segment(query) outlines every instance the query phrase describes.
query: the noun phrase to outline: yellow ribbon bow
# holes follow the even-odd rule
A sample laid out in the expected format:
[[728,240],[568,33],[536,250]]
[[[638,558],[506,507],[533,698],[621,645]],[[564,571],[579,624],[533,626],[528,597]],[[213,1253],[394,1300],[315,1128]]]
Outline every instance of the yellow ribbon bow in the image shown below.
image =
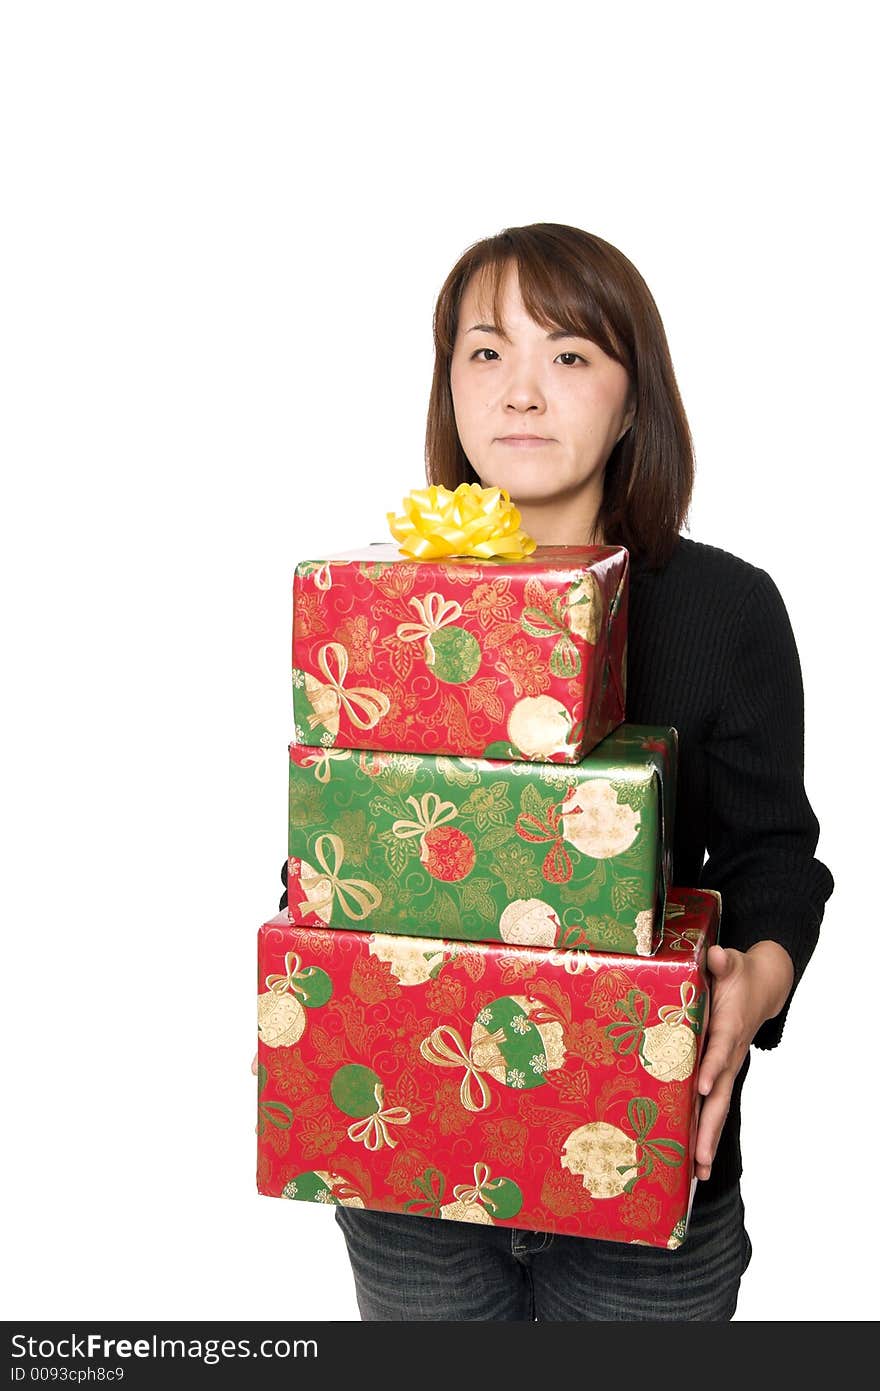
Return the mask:
[[[301,860],[300,882],[305,889],[315,887],[320,893],[320,898],[307,898],[299,903],[299,909],[316,912],[323,918],[325,910],[332,909],[334,895],[338,897],[340,906],[347,917],[357,920],[365,918],[382,903],[381,891],[367,881],[356,879],[342,879],[339,874],[344,858],[344,843],[340,837],[332,833],[324,833],[317,838],[314,849],[314,856],[324,874],[320,875]],[[332,869],[325,859],[323,845],[327,842],[335,858]],[[357,907],[350,907],[348,897]]]
[[681,1007],[671,1006],[663,1006],[658,1011],[659,1018],[665,1023],[677,1025],[687,1022],[691,1010],[696,998],[696,988],[692,982],[683,982],[680,987],[680,993]]
[[427,833],[453,819],[458,813],[458,809],[453,803],[441,800],[437,793],[427,792],[420,799],[413,796],[406,797],[406,802],[414,808],[417,820],[396,819],[392,825],[392,832],[398,838],[411,838],[418,835],[421,839],[420,848],[420,855],[423,859],[426,853],[425,838]]
[[[310,729],[321,723],[327,724],[338,715],[340,707],[345,709],[352,723],[360,729],[373,728],[390,710],[390,700],[385,694],[374,688],[361,687],[344,690],[344,683],[348,670],[348,654],[343,644],[331,642],[321,647],[318,654],[318,665],[328,684],[323,685],[314,677],[306,673],[306,689],[315,711],[307,717]],[[332,655],[337,665],[336,674],[330,669],[329,659]]]
[[400,1125],[410,1123],[411,1113],[403,1107],[382,1108],[384,1085],[378,1081],[374,1088],[377,1111],[348,1127],[347,1134],[353,1141],[363,1143],[368,1150],[375,1151],[382,1147],[383,1143],[395,1148],[398,1142],[394,1139],[387,1129],[388,1124]]
[[434,665],[437,657],[430,637],[462,614],[462,606],[456,601],[446,600],[437,592],[429,592],[424,601],[418,596],[409,599],[410,605],[414,606],[421,620],[420,623],[400,623],[396,629],[396,635],[404,641],[414,641],[424,638],[425,645],[424,649],[427,665]]
[[[429,1063],[444,1067],[465,1067],[465,1073],[460,1086],[460,1098],[464,1108],[475,1113],[487,1108],[491,1097],[489,1089],[470,1053],[465,1047],[460,1033],[449,1025],[439,1025],[430,1035],[420,1043],[420,1052]],[[499,1027],[489,1037],[495,1042],[504,1041],[504,1029]],[[446,1041],[447,1035],[452,1041],[451,1045]],[[471,1087],[477,1088],[476,1096]]]
[[390,530],[406,556],[421,560],[457,555],[485,558],[497,556],[512,560],[522,560],[536,549],[536,541],[520,529],[521,514],[512,502],[506,489],[495,487],[483,488],[477,483],[461,483],[453,492],[439,484],[413,490],[403,499],[404,514],[400,517],[391,512],[386,514]]
[[[461,1184],[453,1187],[453,1196],[465,1204],[483,1202],[485,1193],[499,1187],[505,1183],[503,1177],[498,1177],[490,1180],[490,1168],[483,1162],[478,1162],[474,1164],[474,1185]],[[485,1200],[488,1207],[492,1208],[496,1206],[490,1198]]]

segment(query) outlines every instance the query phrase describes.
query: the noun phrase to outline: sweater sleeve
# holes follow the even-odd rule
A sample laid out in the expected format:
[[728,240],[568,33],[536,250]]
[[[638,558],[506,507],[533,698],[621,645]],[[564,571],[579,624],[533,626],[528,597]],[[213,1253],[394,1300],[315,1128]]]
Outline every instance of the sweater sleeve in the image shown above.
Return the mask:
[[779,1015],[763,1024],[752,1042],[761,1049],[774,1048],[780,1041],[791,1000],[817,942],[825,905],[835,885],[830,871],[815,855],[820,827],[804,790],[804,703],[801,667],[791,624],[780,593],[768,573],[759,569],[734,622],[729,675],[716,720],[708,732],[704,750],[708,780],[707,857],[700,876],[701,886],[718,890],[722,895],[721,944],[744,951],[764,938],[776,941],[787,950],[795,967],[792,989]]

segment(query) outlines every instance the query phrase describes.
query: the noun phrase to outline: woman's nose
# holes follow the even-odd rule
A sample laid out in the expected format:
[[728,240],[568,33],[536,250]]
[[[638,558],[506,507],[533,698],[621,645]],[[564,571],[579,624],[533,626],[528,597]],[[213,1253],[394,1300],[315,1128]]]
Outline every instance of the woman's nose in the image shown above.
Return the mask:
[[543,393],[535,378],[526,372],[521,370],[508,382],[506,390],[506,404],[520,411],[532,408],[543,409],[544,403]]

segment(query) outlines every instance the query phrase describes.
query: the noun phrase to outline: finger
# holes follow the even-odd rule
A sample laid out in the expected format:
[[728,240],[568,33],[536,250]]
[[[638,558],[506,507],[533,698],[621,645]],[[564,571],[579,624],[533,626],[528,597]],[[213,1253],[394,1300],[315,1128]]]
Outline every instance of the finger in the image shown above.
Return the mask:
[[734,971],[736,964],[733,953],[718,945],[714,945],[709,948],[707,956],[707,963],[712,974],[718,980],[724,979]]
[[701,1095],[706,1096],[711,1092],[717,1080],[726,1069],[731,1068],[735,1069],[736,1053],[738,1039],[735,1031],[717,1023],[712,1029],[700,1067],[698,1083],[698,1089]]
[[251,1066],[251,1071],[254,1076],[258,1075],[258,1054],[255,1054]]
[[719,1080],[703,1104],[700,1115],[695,1152],[695,1167],[698,1179],[708,1178],[724,1124],[728,1115],[733,1086],[733,1076],[726,1072]]

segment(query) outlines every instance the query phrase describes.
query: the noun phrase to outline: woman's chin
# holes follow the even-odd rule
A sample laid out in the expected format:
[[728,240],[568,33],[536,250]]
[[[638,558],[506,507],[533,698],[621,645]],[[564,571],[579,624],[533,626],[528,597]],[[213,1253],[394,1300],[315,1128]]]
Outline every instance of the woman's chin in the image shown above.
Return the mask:
[[559,483],[548,487],[548,470],[523,463],[523,465],[503,468],[488,468],[483,472],[475,469],[482,487],[499,487],[505,489],[515,503],[550,504],[560,493]]

